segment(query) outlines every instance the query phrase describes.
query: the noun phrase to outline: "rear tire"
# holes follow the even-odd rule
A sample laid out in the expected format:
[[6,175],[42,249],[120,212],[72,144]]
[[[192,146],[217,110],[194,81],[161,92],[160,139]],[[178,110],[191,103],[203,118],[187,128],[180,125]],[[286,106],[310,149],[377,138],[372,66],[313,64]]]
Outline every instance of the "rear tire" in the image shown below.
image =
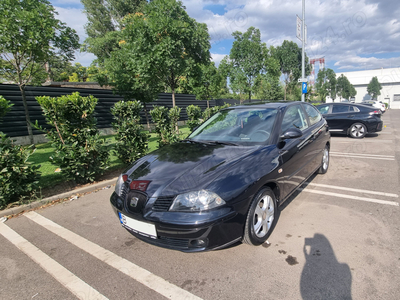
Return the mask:
[[320,174],[325,174],[327,171],[329,167],[330,156],[329,149],[328,145],[326,145],[324,151],[323,150],[323,155],[320,168],[318,169],[317,173]]
[[367,133],[367,129],[365,125],[361,123],[356,123],[352,124],[349,130],[349,135],[353,138],[364,138]]
[[279,210],[277,204],[276,198],[273,192],[270,188],[266,187],[261,189],[256,195],[252,201],[247,215],[244,235],[243,242],[252,245],[257,246],[263,244],[268,238],[272,232],[278,220],[279,214]]

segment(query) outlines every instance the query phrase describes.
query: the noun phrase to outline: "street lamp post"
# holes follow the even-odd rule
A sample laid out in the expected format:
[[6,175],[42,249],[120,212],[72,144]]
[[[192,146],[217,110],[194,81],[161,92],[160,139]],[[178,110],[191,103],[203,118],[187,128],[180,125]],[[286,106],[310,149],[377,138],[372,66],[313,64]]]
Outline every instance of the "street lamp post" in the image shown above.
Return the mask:
[[[305,18],[305,0],[302,0],[302,78],[305,78],[305,37],[305,25],[306,27]],[[302,93],[302,96],[301,101],[304,102],[305,100],[305,93]]]

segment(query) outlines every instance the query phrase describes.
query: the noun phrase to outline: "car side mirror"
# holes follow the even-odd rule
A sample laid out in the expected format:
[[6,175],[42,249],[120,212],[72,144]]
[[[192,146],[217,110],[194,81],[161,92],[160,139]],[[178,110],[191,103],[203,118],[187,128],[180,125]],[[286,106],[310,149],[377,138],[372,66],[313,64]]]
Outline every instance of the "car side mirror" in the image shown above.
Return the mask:
[[280,137],[281,140],[290,139],[298,138],[302,136],[303,135],[301,131],[297,128],[291,128],[289,129],[283,133]]

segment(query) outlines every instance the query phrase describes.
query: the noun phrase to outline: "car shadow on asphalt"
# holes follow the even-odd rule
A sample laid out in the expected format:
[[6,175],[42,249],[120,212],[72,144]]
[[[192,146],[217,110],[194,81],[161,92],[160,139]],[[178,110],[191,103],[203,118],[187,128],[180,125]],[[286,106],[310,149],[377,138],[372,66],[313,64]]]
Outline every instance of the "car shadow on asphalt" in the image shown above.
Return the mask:
[[319,174],[314,173],[313,175],[308,178],[308,180],[301,185],[290,197],[286,199],[284,203],[282,203],[279,207],[280,211],[282,211],[298,196],[302,191],[302,189],[306,188],[308,185],[308,183],[313,181],[313,179]]

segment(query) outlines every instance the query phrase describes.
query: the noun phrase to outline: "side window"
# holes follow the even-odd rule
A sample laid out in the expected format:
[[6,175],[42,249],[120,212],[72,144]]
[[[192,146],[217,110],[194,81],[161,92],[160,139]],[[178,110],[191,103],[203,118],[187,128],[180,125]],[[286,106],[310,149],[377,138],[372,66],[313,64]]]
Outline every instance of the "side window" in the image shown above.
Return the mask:
[[281,133],[283,133],[290,128],[297,128],[303,131],[304,130],[309,127],[308,126],[306,118],[306,117],[300,105],[295,105],[288,107],[282,120]]
[[318,110],[313,106],[308,104],[304,104],[304,107],[309,118],[310,124],[311,125],[313,125],[320,121],[322,117]]
[[322,105],[318,107],[318,111],[319,110],[321,114],[326,114],[330,111],[329,110],[330,105]]
[[360,111],[357,107],[353,106],[350,106],[350,112],[359,112]]
[[347,105],[334,105],[332,109],[332,113],[342,113],[349,112],[349,106]]

